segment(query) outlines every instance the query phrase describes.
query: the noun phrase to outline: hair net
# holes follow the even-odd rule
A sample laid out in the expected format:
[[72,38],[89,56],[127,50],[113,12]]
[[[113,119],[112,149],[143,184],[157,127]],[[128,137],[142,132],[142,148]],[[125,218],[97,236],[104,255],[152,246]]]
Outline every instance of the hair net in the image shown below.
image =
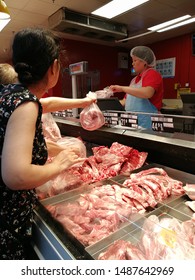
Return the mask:
[[143,46],[137,46],[133,48],[130,53],[131,57],[134,56],[135,56],[144,61],[149,65],[147,66],[154,67],[155,67],[156,63],[156,58],[153,52],[149,47]]

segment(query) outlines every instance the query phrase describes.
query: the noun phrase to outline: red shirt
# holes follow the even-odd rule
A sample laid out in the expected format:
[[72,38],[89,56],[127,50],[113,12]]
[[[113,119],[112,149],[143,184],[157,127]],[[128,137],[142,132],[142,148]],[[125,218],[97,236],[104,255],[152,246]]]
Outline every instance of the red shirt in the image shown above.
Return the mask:
[[[140,74],[137,75],[134,79],[135,79],[135,83],[138,83],[141,79],[142,77],[142,87],[151,86],[155,91],[154,95],[149,99],[152,104],[159,110],[162,108],[162,102],[164,90],[163,85],[163,80],[161,75],[159,72],[152,68],[148,68],[146,73],[144,72]],[[125,95],[125,99],[127,96],[128,95]],[[131,84],[130,85],[131,87]]]
[[140,74],[137,76],[135,82],[137,83],[142,77],[142,86],[144,87],[149,86],[153,88],[154,88],[155,92],[153,96],[149,99],[152,104],[159,110],[160,110],[162,106],[163,92],[164,92],[163,85],[163,80],[161,75],[159,72],[152,68],[151,68],[144,74],[144,72]]

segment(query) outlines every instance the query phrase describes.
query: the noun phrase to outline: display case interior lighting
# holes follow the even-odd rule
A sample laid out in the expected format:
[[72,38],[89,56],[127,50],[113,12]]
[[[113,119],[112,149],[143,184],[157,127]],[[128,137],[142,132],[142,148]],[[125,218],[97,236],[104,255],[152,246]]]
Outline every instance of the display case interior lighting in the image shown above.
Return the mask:
[[144,3],[150,1],[148,0],[130,0],[132,1],[126,0],[114,0],[92,12],[92,14],[110,19],[117,16],[117,15],[121,14],[138,6]]
[[174,19],[165,22],[151,27],[149,28],[148,29],[148,30],[153,31],[162,32],[168,30],[167,28],[171,28],[169,29],[175,28],[176,25],[182,23],[184,24],[182,25],[184,25],[187,19],[191,18],[191,15],[184,15],[184,16]]
[[0,20],[9,19],[10,19],[10,13],[7,7],[7,6],[4,1],[0,0]]

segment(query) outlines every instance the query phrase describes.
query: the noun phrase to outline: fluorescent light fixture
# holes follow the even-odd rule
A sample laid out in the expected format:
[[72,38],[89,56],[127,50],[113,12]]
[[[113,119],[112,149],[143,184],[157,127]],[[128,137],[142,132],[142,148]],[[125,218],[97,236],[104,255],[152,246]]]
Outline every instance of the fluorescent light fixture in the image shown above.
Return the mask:
[[190,15],[186,15],[169,21],[167,21],[163,23],[156,25],[152,27],[148,28],[148,30],[155,31],[156,31],[163,28],[174,24],[178,22],[182,21],[191,17]]
[[144,3],[150,1],[148,0],[114,0],[110,2],[96,10],[92,12],[92,14],[110,19],[129,10],[134,8]]
[[195,17],[194,17],[192,18],[191,18],[187,20],[180,22],[174,25],[169,26],[165,28],[158,30],[156,31],[158,32],[162,32],[175,28],[188,24],[193,23],[191,22],[195,22]]
[[10,14],[8,9],[7,6],[4,1],[0,0],[0,20],[9,19],[10,18]]
[[4,27],[8,24],[11,19],[0,19],[0,33],[2,31]]
[[147,32],[133,36],[123,39],[117,40],[115,41],[116,43],[123,42],[135,39],[141,37],[145,36],[151,33],[154,33],[154,31],[149,31]]

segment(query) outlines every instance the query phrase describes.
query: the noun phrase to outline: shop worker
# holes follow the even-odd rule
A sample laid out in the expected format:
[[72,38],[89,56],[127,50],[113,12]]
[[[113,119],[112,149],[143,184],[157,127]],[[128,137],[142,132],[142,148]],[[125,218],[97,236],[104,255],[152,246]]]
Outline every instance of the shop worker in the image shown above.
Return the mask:
[[[131,50],[130,55],[132,59],[132,64],[135,71],[136,75],[131,81],[129,86],[111,85],[110,88],[113,92],[123,92],[126,94],[124,98],[121,102],[125,107],[126,111],[136,112],[155,113],[159,113],[162,106],[163,92],[163,81],[162,77],[159,72],[155,68],[156,62],[156,58],[153,52],[149,47],[145,46],[136,46]],[[143,128],[151,129],[152,125],[151,120],[151,116],[147,114],[138,114],[138,125]]]
[[[41,118],[43,109],[47,112],[56,108],[56,102],[52,105],[48,103],[49,107],[41,104],[40,100],[44,93],[56,85],[59,75],[60,69],[59,60],[59,43],[52,33],[46,30],[40,29],[32,29],[28,28],[17,32],[13,40],[12,51],[12,61],[14,68],[17,73],[19,83],[9,84],[3,87],[0,92],[0,163],[1,167],[0,180],[0,259],[7,260],[29,259],[27,248],[30,243],[33,214],[33,209],[36,204],[37,200],[34,189],[39,186],[45,183],[73,165],[73,164],[83,162],[83,159],[78,157],[76,150],[63,150],[56,156],[52,162],[46,164],[48,152],[42,130]],[[89,105],[94,100],[88,100]]]

